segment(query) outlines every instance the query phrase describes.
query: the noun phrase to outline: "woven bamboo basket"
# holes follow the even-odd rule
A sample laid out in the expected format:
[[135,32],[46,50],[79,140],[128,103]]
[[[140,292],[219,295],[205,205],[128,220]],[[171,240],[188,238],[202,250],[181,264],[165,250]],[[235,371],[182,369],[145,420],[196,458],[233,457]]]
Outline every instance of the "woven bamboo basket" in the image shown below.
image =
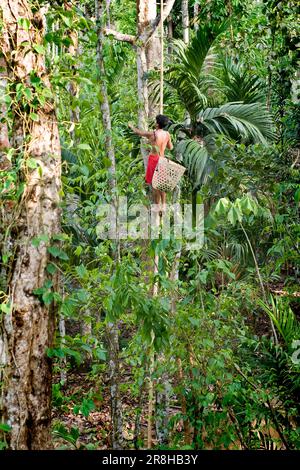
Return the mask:
[[153,176],[152,183],[152,188],[160,190],[166,192],[171,191],[175,188],[186,169],[186,168],[179,164],[175,162],[164,157],[160,157]]

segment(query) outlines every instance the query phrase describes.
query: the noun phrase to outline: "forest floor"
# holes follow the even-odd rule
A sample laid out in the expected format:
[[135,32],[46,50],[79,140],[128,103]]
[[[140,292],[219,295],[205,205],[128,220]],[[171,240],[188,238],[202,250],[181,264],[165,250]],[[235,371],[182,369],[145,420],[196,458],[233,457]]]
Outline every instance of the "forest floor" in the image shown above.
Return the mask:
[[[109,388],[107,383],[102,383],[100,386],[90,372],[82,372],[78,369],[68,373],[67,383],[61,390],[62,396],[61,403],[53,408],[54,443],[56,449],[63,448],[74,449],[83,449],[92,447],[96,449],[102,450],[111,448],[111,424],[110,407]],[[122,376],[123,381],[120,385],[120,396],[122,405],[123,421],[123,435],[125,442],[125,448],[132,449],[135,447],[134,439],[136,418],[136,410],[142,405],[142,410],[140,420],[140,430],[139,447],[143,448],[143,444],[146,442],[147,430],[147,394],[144,394],[141,405],[140,397],[133,398],[130,392],[130,386],[132,382],[132,378],[130,371],[126,371]],[[90,396],[89,402],[93,402],[93,408],[85,417],[83,408],[78,412],[76,406],[83,396]],[[178,406],[174,405],[170,407],[169,416],[174,415],[180,411]],[[155,430],[153,427],[153,444],[155,447]],[[55,382],[58,383],[61,377],[57,376]],[[65,429],[61,433],[61,424]],[[72,433],[72,428],[78,430]],[[73,442],[72,435],[76,437]]]
[[[87,445],[93,444],[96,449],[106,449],[111,448],[111,437],[110,433],[111,423],[109,392],[109,388],[107,384],[101,384],[101,393],[94,377],[88,372],[81,372],[77,370],[68,374],[67,383],[62,390],[64,404],[54,408],[53,417],[54,428],[57,423],[61,424],[70,432],[72,428],[77,428],[79,433],[79,437],[73,445],[60,436],[55,437],[55,447],[59,448],[67,445],[68,448],[86,448]],[[127,391],[129,384],[125,382],[121,388],[121,396],[123,416],[123,434],[126,441],[128,441],[128,449],[133,447],[135,415],[137,404]],[[89,403],[93,402],[92,409],[89,411],[88,416],[85,416],[84,410],[76,411],[76,406],[79,400],[82,396],[90,396]],[[142,414],[141,419],[141,429],[146,426],[146,419]],[[130,377],[125,377],[129,382]],[[56,382],[60,381],[58,376]]]

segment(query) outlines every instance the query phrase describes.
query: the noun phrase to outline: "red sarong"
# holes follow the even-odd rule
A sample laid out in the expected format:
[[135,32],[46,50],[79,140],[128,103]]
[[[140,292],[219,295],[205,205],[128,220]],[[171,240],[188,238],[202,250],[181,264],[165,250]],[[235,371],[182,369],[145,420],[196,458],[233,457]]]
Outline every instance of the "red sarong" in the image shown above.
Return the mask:
[[145,178],[146,183],[151,184],[152,182],[153,175],[159,159],[159,155],[150,154],[148,158],[148,162],[147,167]]

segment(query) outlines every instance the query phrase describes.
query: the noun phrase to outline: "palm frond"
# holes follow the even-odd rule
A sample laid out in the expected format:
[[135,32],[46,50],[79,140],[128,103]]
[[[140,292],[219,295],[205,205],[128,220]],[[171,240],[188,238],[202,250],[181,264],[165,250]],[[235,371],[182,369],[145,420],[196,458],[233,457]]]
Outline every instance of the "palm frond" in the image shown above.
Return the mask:
[[254,74],[245,68],[243,64],[234,62],[231,57],[226,57],[223,63],[223,72],[222,81],[224,94],[229,102],[235,102],[240,101],[246,103],[252,103],[263,102],[265,98],[263,91],[263,85],[261,80]]
[[266,304],[260,300],[259,304],[268,315],[273,322],[280,335],[281,335],[286,345],[290,346],[294,338],[299,339],[300,335],[300,324],[290,306],[284,299],[280,298],[275,299],[271,296],[270,305]]
[[245,142],[266,143],[266,140],[274,138],[273,124],[271,116],[263,104],[259,103],[244,104],[239,101],[234,103],[228,103],[217,108],[208,108],[200,112],[197,117],[197,121],[203,125],[211,133],[223,134],[236,140],[242,139]]
[[218,36],[227,28],[227,23],[222,23],[216,25],[212,24],[201,26],[188,46],[182,40],[176,40],[173,42],[175,62],[165,71],[165,82],[168,87],[173,89],[174,92],[178,97],[192,118],[204,107],[207,106],[207,92],[215,89],[216,79],[213,74],[212,71],[216,64],[216,55],[213,54],[213,45]]
[[192,39],[188,46],[182,40],[174,40],[174,50],[183,68],[189,71],[190,74],[197,76],[201,73],[206,60],[212,60],[212,56],[208,57],[208,54],[218,36],[226,30],[228,26],[228,22],[224,22],[220,23],[208,23],[201,26],[198,30],[196,34]]
[[194,181],[194,188],[202,184],[207,174],[209,168],[208,164],[209,156],[206,147],[197,141],[192,139],[186,139],[179,142],[177,146],[177,151],[182,155],[183,159],[183,163],[187,168],[189,177]]

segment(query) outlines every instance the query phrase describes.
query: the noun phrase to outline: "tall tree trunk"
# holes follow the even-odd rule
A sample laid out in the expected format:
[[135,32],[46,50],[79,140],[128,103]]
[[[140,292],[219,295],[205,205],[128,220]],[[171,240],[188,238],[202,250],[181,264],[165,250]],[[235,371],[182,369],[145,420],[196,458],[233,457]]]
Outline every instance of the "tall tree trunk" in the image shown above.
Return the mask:
[[[7,109],[5,101],[7,81],[6,77],[7,73],[4,58],[0,58],[0,172],[10,169],[11,163],[6,156],[6,152],[10,145],[8,132],[8,128],[6,120],[7,114]],[[5,345],[2,328],[0,323],[0,380],[2,383],[3,377],[3,372],[6,361]],[[5,235],[5,231],[1,229],[0,238],[0,250],[2,259],[5,252],[9,251],[10,242]],[[0,200],[0,226],[1,228],[6,226],[7,213],[7,209],[4,204]],[[6,287],[5,279],[6,277],[6,267],[2,263],[0,270],[0,291],[5,291]],[[2,193],[3,195],[3,188]]]
[[109,100],[106,79],[106,74],[103,56],[103,43],[104,37],[101,20],[103,12],[103,0],[95,0],[97,27],[97,60],[99,72],[99,77],[101,92],[101,101],[102,121],[105,133],[105,149],[110,162],[109,170],[110,176],[109,184],[112,191],[116,186],[116,174],[115,153],[112,138],[112,131],[110,111]]
[[188,44],[189,40],[189,15],[188,4],[188,0],[182,0],[181,4],[182,12],[182,18],[183,36],[183,40],[185,44]]
[[199,28],[198,22],[199,8],[199,4],[196,0],[194,4],[194,29],[196,32]]
[[[99,77],[101,89],[101,101],[102,121],[105,134],[105,147],[107,155],[110,161],[109,171],[110,175],[109,183],[112,198],[111,202],[117,210],[116,181],[116,174],[115,151],[112,136],[112,131],[110,109],[106,80],[106,74],[103,53],[103,45],[104,37],[102,24],[103,4],[103,0],[95,0],[95,6],[97,26],[97,59],[100,76]],[[123,449],[122,413],[122,406],[119,389],[120,379],[119,350],[119,332],[116,322],[108,322],[106,329],[106,338],[108,346],[108,361],[111,407],[112,437],[112,449]],[[117,248],[114,254],[117,263],[119,260],[119,242],[117,239]],[[117,238],[118,236],[118,223],[117,225]]]
[[[138,127],[142,129],[148,129],[148,124],[149,112],[152,107],[152,101],[149,106],[149,94],[147,78],[148,76],[148,72],[155,60],[155,51],[157,48],[157,34],[155,39],[151,37],[147,44],[141,41],[140,41],[136,48],[137,58],[137,76],[138,98]],[[150,20],[156,17],[156,5],[155,0],[137,0],[137,18],[138,22],[137,27],[139,36],[143,35],[145,30],[149,25]],[[146,171],[148,159],[148,153],[145,147],[143,139],[141,141],[141,152],[144,163],[144,167]]]
[[[157,11],[156,0],[138,0],[137,4],[138,6],[138,31],[139,35],[143,34],[145,29],[156,19],[157,15]],[[160,66],[160,41],[159,36],[157,28],[145,45],[146,69],[146,77],[151,70],[158,69]],[[151,92],[148,106],[147,115],[148,118],[153,118],[159,111],[159,105],[156,100],[152,99],[153,94]]]
[[[160,66],[160,42],[158,30],[156,29],[146,45],[146,49],[147,67],[149,71]],[[157,0],[140,0],[140,9],[142,10],[142,14],[143,18],[141,18],[142,27],[146,27],[150,24],[156,19],[157,15]]]
[[[146,52],[144,44],[141,44],[136,47],[137,71],[137,78],[138,100],[138,128],[148,130],[149,103],[148,94],[147,73],[147,69]],[[141,145],[141,154],[143,159],[145,171],[146,171],[148,159],[148,153],[142,138]]]
[[[7,291],[12,309],[4,317],[4,335],[7,359],[5,375],[3,408],[4,420],[11,426],[10,445],[11,449],[45,449],[51,446],[50,426],[51,422],[51,382],[52,376],[51,361],[47,356],[47,350],[52,344],[55,322],[55,307],[52,301],[48,306],[33,292],[37,288],[42,288],[46,282],[51,280],[53,284],[52,290],[56,290],[58,285],[57,275],[48,275],[46,268],[50,258],[46,242],[42,241],[38,247],[31,241],[47,233],[49,239],[60,230],[60,215],[59,202],[61,162],[59,136],[55,113],[52,104],[48,102],[34,111],[37,115],[30,116],[15,99],[13,110],[12,145],[18,153],[21,150],[25,160],[29,158],[36,163],[37,169],[25,168],[19,176],[24,185],[24,190],[16,211],[13,223],[13,235],[14,245],[11,250],[14,254],[11,262],[11,274],[8,280]],[[31,84],[31,77],[36,77],[45,88],[50,88],[44,56],[29,48],[28,44],[41,44],[43,39],[44,21],[40,11],[33,13],[27,0],[2,0],[0,10],[3,21],[3,29],[0,38],[0,46],[4,55],[10,83],[13,91],[16,84],[22,83],[31,89],[32,94],[36,93]],[[29,20],[29,28],[22,27],[18,22],[19,17]]]
[[167,35],[168,51],[168,55],[171,56],[173,50],[171,42],[172,42],[173,38],[173,22],[172,17],[170,14],[169,17],[167,19]]
[[[70,120],[71,124],[69,132],[72,139],[75,140],[75,129],[76,125],[79,121],[79,108],[76,103],[76,101],[79,95],[79,87],[75,80],[71,79],[68,85],[68,90],[70,94],[71,101],[70,106]],[[68,34],[71,41],[71,43],[68,48],[68,51],[72,58],[76,58],[78,51],[78,32],[75,30],[70,30]],[[75,5],[70,2],[65,0],[64,5],[65,10],[70,11]],[[77,68],[75,64],[71,64],[71,69],[73,73],[73,76],[75,76],[77,72]]]
[[[171,386],[170,379],[167,369],[166,370],[159,380],[160,385],[156,395],[156,434],[158,445],[166,445],[168,442],[169,403]],[[178,282],[179,276],[179,264],[181,256],[182,244],[180,243],[178,250],[175,254],[169,276],[170,281],[174,281],[174,285]],[[172,203],[176,211],[176,206],[180,207],[181,188],[179,184],[174,191],[173,195],[173,199]],[[175,317],[176,311],[176,295],[174,291],[172,296],[171,307],[171,315]],[[159,364],[165,361],[164,354],[160,354],[158,360]],[[177,151],[176,159],[180,162],[182,158],[181,156]]]

